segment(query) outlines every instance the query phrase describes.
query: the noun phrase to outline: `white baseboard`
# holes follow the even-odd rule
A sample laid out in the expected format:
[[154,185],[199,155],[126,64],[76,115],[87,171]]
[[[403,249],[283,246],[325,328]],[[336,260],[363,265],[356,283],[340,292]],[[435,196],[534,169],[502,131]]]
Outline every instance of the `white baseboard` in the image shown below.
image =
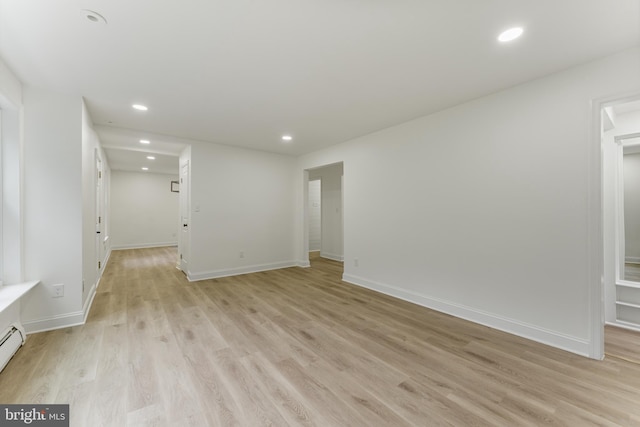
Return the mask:
[[83,307],[83,324],[85,323],[89,313],[99,285],[101,277],[100,277],[94,286],[91,287],[89,295],[85,302],[84,306]]
[[614,321],[606,322],[606,326],[607,325],[633,331],[640,332],[640,325],[623,321],[621,320],[616,320]]
[[110,248],[112,250],[140,249],[162,247],[177,246],[179,242],[168,242],[150,243],[136,244],[114,245]]
[[110,248],[105,258],[104,264],[96,281],[91,287],[87,298],[84,303],[82,311],[68,313],[22,323],[28,335],[29,334],[76,326],[85,324],[93,302],[96,295],[99,284],[111,254]]
[[191,282],[216,278],[233,276],[264,271],[299,266],[299,263],[295,261],[286,261],[284,262],[247,266],[236,268],[218,270],[194,273],[190,271],[187,274],[188,280]]
[[625,257],[625,262],[627,263],[640,264],[640,257]]
[[58,329],[76,326],[83,325],[86,317],[84,311],[79,311],[77,312],[67,313],[50,317],[27,322],[24,322],[23,325],[27,334],[42,332]]
[[320,257],[330,259],[336,261],[343,262],[344,258],[343,255],[338,255],[324,252],[320,252]]
[[23,325],[27,334],[42,332],[70,327],[77,326],[85,324],[87,318],[94,299],[96,294],[97,283],[90,288],[90,293],[84,304],[82,311],[75,312],[52,316],[51,317],[24,322]]
[[103,262],[102,268],[100,272],[100,277],[98,278],[98,282],[95,287],[97,289],[101,278],[108,263],[111,255],[112,253],[112,248],[109,248]]
[[459,304],[422,295],[384,284],[371,281],[364,278],[344,273],[343,280],[349,283],[359,286],[404,300],[441,312],[476,323],[561,349],[588,357],[590,352],[590,341],[562,334],[512,319],[485,312]]
[[309,260],[299,260],[298,262],[297,260],[296,266],[303,268],[309,268],[311,265]]

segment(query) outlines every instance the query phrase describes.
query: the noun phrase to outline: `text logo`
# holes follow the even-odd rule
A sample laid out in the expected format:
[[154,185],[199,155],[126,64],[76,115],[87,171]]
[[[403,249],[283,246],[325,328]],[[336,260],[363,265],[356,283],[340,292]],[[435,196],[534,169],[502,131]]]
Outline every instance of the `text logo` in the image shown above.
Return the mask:
[[69,427],[69,404],[40,405],[18,404],[0,405],[0,425],[5,426],[27,426],[50,427]]

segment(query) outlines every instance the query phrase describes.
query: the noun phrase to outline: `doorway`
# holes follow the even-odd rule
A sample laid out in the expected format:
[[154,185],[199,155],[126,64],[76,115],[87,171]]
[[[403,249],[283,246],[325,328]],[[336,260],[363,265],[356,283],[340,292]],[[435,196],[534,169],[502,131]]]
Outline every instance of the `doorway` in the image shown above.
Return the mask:
[[179,251],[179,267],[188,277],[190,255],[189,257],[190,239],[189,229],[190,221],[190,207],[189,198],[190,193],[189,188],[190,184],[189,173],[189,162],[188,160],[180,166],[179,198],[180,200],[180,228]]
[[107,235],[105,227],[106,223],[105,219],[104,210],[105,202],[104,204],[105,190],[104,192],[103,163],[97,148],[95,151],[95,175],[96,179],[95,198],[96,207],[95,226],[96,230],[95,245],[95,250],[96,258],[95,263],[97,271],[96,276],[99,278],[104,267],[103,263],[105,255],[105,239]]
[[640,99],[614,102],[601,108],[602,146],[603,227],[604,243],[604,276],[605,352],[607,356],[628,358],[640,349],[640,273],[640,203]]
[[306,194],[305,201],[306,209],[307,239],[306,244],[307,254],[311,254],[310,259],[317,258],[334,261],[342,263],[344,259],[343,226],[344,222],[343,213],[343,179],[344,171],[343,162],[307,170]]
[[321,186],[321,179],[315,179],[308,182],[308,203],[309,215],[308,213],[309,223],[308,229],[309,235],[309,244],[308,251],[311,256],[320,256],[322,236],[322,225]]

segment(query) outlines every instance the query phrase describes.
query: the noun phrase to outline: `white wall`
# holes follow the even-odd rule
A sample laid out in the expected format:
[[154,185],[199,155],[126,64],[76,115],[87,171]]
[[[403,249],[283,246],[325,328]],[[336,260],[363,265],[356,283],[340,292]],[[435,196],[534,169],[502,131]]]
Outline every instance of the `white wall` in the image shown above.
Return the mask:
[[293,185],[294,159],[288,156],[278,155],[214,144],[193,142],[191,146],[191,204],[189,279],[194,280],[296,265],[293,249],[293,218],[294,189]]
[[[22,107],[22,84],[0,59],[0,138],[2,173],[0,180],[2,191],[2,206],[0,214],[0,221],[2,229],[2,238],[0,266],[1,277],[5,285],[18,283],[23,280],[22,210],[21,194],[22,188],[21,168],[22,158],[22,138],[20,134]],[[6,329],[12,323],[20,320],[21,303],[19,299],[0,312],[0,333]]]
[[[597,313],[590,313],[591,277],[589,250],[591,206],[588,196],[592,190],[590,133],[591,100],[640,88],[640,51],[635,49],[531,82],[480,99],[298,158],[296,200],[304,199],[304,169],[344,161],[344,222],[345,280],[500,329],[582,354],[593,354],[591,324]],[[304,259],[305,239],[303,205],[299,204],[296,225],[297,258]]]
[[[82,180],[83,222],[83,288],[82,292],[83,310],[86,315],[88,311],[110,252],[110,240],[106,234],[96,235],[96,219],[97,215],[96,198],[101,198],[105,204],[108,203],[106,196],[108,194],[110,171],[107,159],[97,135],[93,128],[92,120],[83,101],[82,106]],[[96,186],[98,178],[96,172],[96,157],[102,160],[102,179],[101,194],[97,194]],[[98,270],[98,261],[100,261],[100,267]],[[107,221],[108,217],[103,219]]]
[[309,212],[309,251],[320,251],[321,247],[322,237],[321,233],[322,229],[321,224],[322,215],[321,210],[322,209],[321,202],[321,179],[309,180],[308,206]]
[[343,224],[342,201],[342,185],[343,165],[340,164],[326,166],[309,171],[309,179],[321,179],[321,196],[322,200],[321,205],[322,212],[321,219],[322,225],[321,252],[320,256],[339,261],[343,261]]
[[9,106],[13,108],[18,108],[22,106],[22,85],[20,81],[12,71],[7,66],[0,58],[0,105],[3,109]]
[[111,172],[111,229],[112,249],[133,248],[177,245],[179,226],[179,193],[171,191],[171,181],[178,181],[178,175],[116,171]]
[[2,254],[0,262],[0,272],[2,272],[2,279],[5,284],[20,283],[24,278],[22,206],[22,137],[21,133],[22,125],[22,84],[0,59],[0,107],[1,149],[2,175],[0,179],[2,184],[2,209],[0,216],[2,227]]
[[625,154],[623,163],[624,177],[624,219],[625,241],[625,257],[628,262],[640,262],[640,153]]
[[[27,86],[24,90],[24,239],[26,280],[41,280],[42,284],[30,292],[23,302],[23,321],[27,330],[31,331],[83,322],[84,315],[82,311],[83,243],[82,137],[82,101],[78,96],[63,95]],[[64,297],[53,298],[51,285],[64,284]]]

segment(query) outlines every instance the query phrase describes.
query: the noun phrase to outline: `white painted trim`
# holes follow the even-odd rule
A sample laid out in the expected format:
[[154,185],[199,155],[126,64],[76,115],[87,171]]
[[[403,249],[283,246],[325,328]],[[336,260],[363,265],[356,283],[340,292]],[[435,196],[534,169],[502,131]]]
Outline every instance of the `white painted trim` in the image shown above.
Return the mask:
[[619,320],[617,320],[613,322],[606,322],[606,324],[612,326],[617,327],[623,329],[639,332],[640,332],[640,327],[636,324],[623,321]]
[[187,277],[190,282],[232,276],[271,270],[299,266],[299,262],[293,261],[286,261],[277,263],[263,264],[227,269],[217,270],[195,273],[187,272]]
[[178,246],[178,242],[177,241],[173,242],[161,242],[157,243],[139,244],[114,245],[111,248],[111,250],[141,249],[148,248],[165,247]]
[[625,259],[625,263],[640,264],[640,257],[626,257]]
[[299,260],[298,262],[297,260],[296,266],[299,267],[303,268],[307,268],[311,267],[310,261],[308,260]]
[[0,285],[0,313],[16,302],[23,296],[40,283],[40,281],[33,281],[25,283],[8,285]]
[[95,285],[90,289],[88,298],[87,298],[83,307],[83,317],[82,324],[86,323],[87,318],[89,313],[92,306],[93,301],[97,292],[97,288],[98,288],[100,282],[100,278],[99,278]]
[[77,312],[68,313],[22,323],[28,335],[29,334],[53,330],[82,325],[84,324],[85,314],[82,310]]
[[105,258],[103,262],[102,270],[100,275],[100,279],[101,278],[108,263],[112,252],[112,248],[110,247],[109,247],[106,254]]
[[[602,147],[601,116],[604,100],[591,100],[591,114],[588,132],[589,140],[586,148],[587,162],[587,269],[588,303],[588,331],[589,339],[585,343],[584,351],[575,351],[575,352],[597,360],[602,360],[604,356],[604,237],[603,230],[604,207],[603,202],[604,184]],[[569,347],[574,348],[569,341]]]
[[[640,133],[629,133],[631,134],[627,134],[614,136],[614,139],[615,143],[620,144],[624,144],[624,140],[629,139],[635,139],[640,138]],[[636,145],[635,143],[633,144],[629,144],[630,146],[632,145]]]
[[379,283],[360,277],[348,274],[343,274],[343,281],[413,303],[444,313],[476,323],[535,341],[585,356],[589,356],[591,346],[589,341],[555,332],[522,322],[485,312],[459,304],[411,292],[388,285]]
[[343,255],[339,255],[322,252],[320,253],[320,257],[325,258],[336,261],[343,262],[344,258]]
[[623,280],[619,280],[614,284],[617,286],[629,288],[633,288],[637,289],[640,288],[640,284],[637,282]]

